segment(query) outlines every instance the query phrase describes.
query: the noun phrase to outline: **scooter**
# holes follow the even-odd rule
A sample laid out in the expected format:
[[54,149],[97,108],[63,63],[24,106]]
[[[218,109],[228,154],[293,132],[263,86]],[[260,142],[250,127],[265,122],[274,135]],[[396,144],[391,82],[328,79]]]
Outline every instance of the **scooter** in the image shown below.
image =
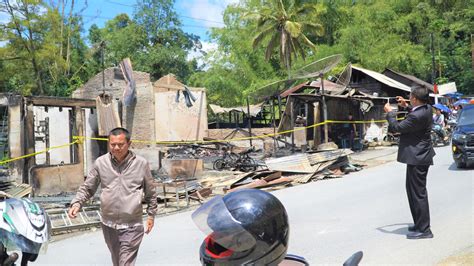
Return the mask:
[[51,223],[44,209],[34,202],[28,199],[23,199],[9,198],[7,199],[0,199],[0,215],[3,219],[0,220],[0,265],[13,265],[17,261],[19,257],[18,253],[14,252],[7,253],[7,251],[21,251],[22,255],[21,261],[21,265],[27,265],[29,261],[34,262],[37,258],[40,251],[46,251],[47,245],[50,239],[51,231]]

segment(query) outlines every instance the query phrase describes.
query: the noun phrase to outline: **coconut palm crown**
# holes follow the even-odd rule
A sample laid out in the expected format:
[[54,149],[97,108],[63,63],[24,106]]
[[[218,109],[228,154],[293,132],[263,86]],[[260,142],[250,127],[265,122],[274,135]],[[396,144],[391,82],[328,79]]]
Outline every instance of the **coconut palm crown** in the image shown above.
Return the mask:
[[311,22],[311,15],[316,13],[316,8],[314,4],[306,3],[301,0],[267,0],[262,3],[259,8],[252,12],[248,17],[257,20],[257,34],[253,40],[253,48],[255,49],[265,40],[269,40],[266,45],[265,56],[266,61],[270,60],[275,49],[279,48],[280,61],[286,68],[288,72],[291,68],[293,56],[296,59],[299,52],[304,61],[306,53],[302,46],[305,45],[313,49],[317,48],[315,44],[309,40],[306,34],[311,33],[320,36],[324,35],[324,30],[321,24]]

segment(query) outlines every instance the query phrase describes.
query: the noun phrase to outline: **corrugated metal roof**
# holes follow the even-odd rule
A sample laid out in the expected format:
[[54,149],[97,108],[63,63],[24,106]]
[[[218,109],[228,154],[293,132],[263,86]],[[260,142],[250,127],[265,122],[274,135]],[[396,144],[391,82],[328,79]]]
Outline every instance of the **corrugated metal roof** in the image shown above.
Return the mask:
[[385,74],[385,72],[389,71],[397,75],[401,76],[418,84],[427,88],[432,92],[433,92],[433,85],[412,75],[410,75],[394,71],[394,70],[387,68],[386,68],[383,73]]
[[[303,90],[308,88],[312,89],[316,89],[321,87],[321,83],[320,79],[319,79],[309,82],[305,82],[288,89],[284,91],[280,94],[280,97],[284,98],[289,96],[291,94],[295,93],[299,93]],[[344,86],[334,83],[328,80],[324,80],[324,85],[326,93],[327,92],[331,91],[332,92],[341,92],[344,88]]]
[[386,76],[380,73],[370,70],[368,70],[363,68],[352,66],[352,68],[362,72],[369,76],[386,85],[391,87],[409,92],[411,92],[411,88],[405,85]]

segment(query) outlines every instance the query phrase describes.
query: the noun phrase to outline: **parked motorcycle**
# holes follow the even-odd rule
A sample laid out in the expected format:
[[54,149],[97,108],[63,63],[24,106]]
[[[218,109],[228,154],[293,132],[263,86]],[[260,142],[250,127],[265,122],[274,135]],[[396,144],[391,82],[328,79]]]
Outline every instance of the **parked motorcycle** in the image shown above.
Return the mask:
[[[270,193],[255,189],[241,189],[222,196],[218,195],[199,207],[192,215],[192,219],[197,226],[206,236],[201,245],[199,252],[202,265],[310,265],[304,257],[287,254],[289,238],[289,225],[287,213],[282,203]],[[361,261],[363,253],[359,251],[350,257],[343,265],[348,266],[356,266]]]
[[36,260],[40,251],[45,251],[50,237],[51,226],[50,221],[45,211],[36,203],[28,199],[23,199],[9,198],[0,200],[0,216],[4,218],[0,220],[0,265],[13,265],[19,257],[18,253],[11,251],[22,251],[21,265],[27,265],[30,260],[32,262]]

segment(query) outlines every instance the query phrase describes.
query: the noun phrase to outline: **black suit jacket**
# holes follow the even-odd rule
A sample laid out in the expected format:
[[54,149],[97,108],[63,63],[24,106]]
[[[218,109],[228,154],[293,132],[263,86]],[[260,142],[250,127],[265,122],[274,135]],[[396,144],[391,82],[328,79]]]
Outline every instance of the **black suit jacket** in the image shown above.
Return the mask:
[[408,113],[405,119],[401,121],[397,121],[395,112],[389,112],[387,115],[387,119],[389,123],[389,128],[387,129],[391,132],[397,132],[401,133],[400,138],[397,161],[407,164],[414,165],[433,165],[433,158],[435,154],[430,136],[432,125],[432,109],[430,105],[423,105]]

